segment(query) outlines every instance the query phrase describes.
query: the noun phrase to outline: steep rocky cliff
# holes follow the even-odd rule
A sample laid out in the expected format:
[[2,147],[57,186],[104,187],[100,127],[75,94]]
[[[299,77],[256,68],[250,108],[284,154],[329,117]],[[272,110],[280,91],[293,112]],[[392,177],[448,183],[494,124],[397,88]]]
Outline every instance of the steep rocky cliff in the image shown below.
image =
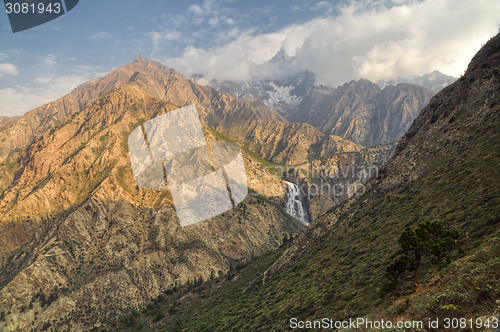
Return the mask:
[[387,86],[383,89],[369,81],[362,79],[358,81],[352,81],[341,86],[330,93],[326,93],[322,90],[315,89],[303,100],[299,106],[287,115],[287,120],[294,122],[305,122],[311,124],[326,133],[334,134],[364,146],[369,146],[399,140],[408,129],[416,116],[435,93],[425,88],[412,84],[401,83],[395,86]]

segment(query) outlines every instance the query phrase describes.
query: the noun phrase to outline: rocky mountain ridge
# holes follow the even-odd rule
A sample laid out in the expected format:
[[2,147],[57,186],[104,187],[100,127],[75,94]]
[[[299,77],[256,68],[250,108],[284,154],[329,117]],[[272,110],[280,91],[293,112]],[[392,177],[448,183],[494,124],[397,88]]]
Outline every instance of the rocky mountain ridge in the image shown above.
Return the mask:
[[409,83],[418,85],[426,88],[436,93],[451,84],[457,80],[457,78],[452,76],[446,75],[442,73],[435,69],[433,72],[425,74],[421,76],[417,76],[406,78],[401,78],[396,80],[377,82],[382,88],[388,85],[396,85],[400,83]]
[[426,105],[434,93],[417,85],[401,83],[396,86],[386,86],[383,90],[376,84],[366,80],[360,80],[347,83],[330,93],[326,94],[322,91],[314,91],[302,101],[301,105],[286,117],[290,122],[304,122],[309,123],[326,133],[335,134],[364,146],[370,146],[399,140],[409,127],[422,108]]

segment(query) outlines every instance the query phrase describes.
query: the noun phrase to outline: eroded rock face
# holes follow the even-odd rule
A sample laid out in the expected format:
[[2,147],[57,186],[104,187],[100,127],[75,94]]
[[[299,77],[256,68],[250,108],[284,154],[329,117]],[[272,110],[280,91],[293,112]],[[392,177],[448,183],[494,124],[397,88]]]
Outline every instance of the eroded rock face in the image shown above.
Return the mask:
[[352,81],[326,94],[322,89],[315,89],[305,97],[301,104],[287,115],[287,120],[294,122],[305,122],[311,124],[326,133],[337,135],[364,146],[370,146],[399,140],[408,129],[417,115],[435,93],[430,90],[413,84],[403,83],[393,86],[386,86],[383,90],[376,84],[366,80],[362,79],[358,81]]
[[[276,207],[249,197],[236,208],[213,219],[185,228],[179,226],[174,209],[168,205],[155,209],[137,206],[121,200],[109,201],[98,194],[66,218],[59,227],[46,235],[44,242],[29,247],[34,253],[30,261],[19,262],[26,265],[0,292],[0,311],[10,312],[2,326],[10,330],[23,330],[33,324],[37,327],[48,321],[54,326],[67,327],[90,327],[101,321],[113,319],[120,313],[140,308],[167,288],[200,277],[206,279],[221,272],[228,272],[228,261],[236,259],[249,259],[252,251],[257,255],[273,248],[280,244],[284,236],[300,230],[300,226],[294,226]],[[111,180],[103,183],[102,191],[112,188],[120,190]],[[45,306],[40,298],[35,298],[37,293],[43,293],[47,300]],[[38,312],[36,319],[33,312]]]

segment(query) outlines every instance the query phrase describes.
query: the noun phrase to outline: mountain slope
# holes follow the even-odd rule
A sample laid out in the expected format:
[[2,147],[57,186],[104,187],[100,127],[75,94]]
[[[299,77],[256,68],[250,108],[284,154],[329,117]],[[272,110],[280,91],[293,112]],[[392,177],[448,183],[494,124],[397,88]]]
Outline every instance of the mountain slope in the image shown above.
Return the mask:
[[[500,34],[484,46],[472,60],[464,76],[435,96],[416,119],[397,147],[395,154],[381,169],[379,178],[373,178],[368,182],[366,195],[348,200],[311,224],[264,274],[264,281],[255,275],[252,283],[233,281],[215,291],[203,291],[203,299],[191,292],[173,306],[178,309],[164,319],[165,325],[159,326],[152,322],[150,331],[167,327],[181,329],[208,327],[212,330],[248,330],[256,331],[283,330],[290,327],[290,317],[296,317],[300,320],[328,318],[339,320],[360,317],[395,319],[409,308],[414,308],[404,318],[482,317],[491,319],[498,311],[496,300],[500,297],[499,284],[500,191],[498,187],[500,155],[500,94]],[[385,269],[399,253],[397,238],[408,225],[414,227],[423,220],[442,220],[445,227],[458,229],[461,233],[460,243],[467,257],[447,268],[443,279],[437,278],[431,265],[425,265],[419,279],[420,284],[432,281],[422,292],[422,298],[412,297],[385,311],[393,302],[393,297],[380,298],[380,287],[384,282]],[[188,310],[189,304],[199,300],[202,310]],[[169,298],[164,304],[168,308],[174,300]],[[243,273],[252,273],[252,264]]]
[[[120,85],[129,82],[135,82],[156,97],[170,101],[183,106],[196,99],[195,95],[199,94],[200,99],[207,97],[203,92],[202,88],[192,85],[192,82],[185,78],[174,70],[166,67],[159,63],[150,61],[139,55],[134,62],[119,68],[105,76],[83,83],[65,96],[53,102],[41,106],[28,112],[14,121],[6,123],[0,123],[0,139],[3,143],[0,147],[0,161],[6,158],[10,152],[16,149],[21,149],[31,143],[35,137],[51,126],[59,123],[67,116],[81,110],[87,105],[103,95],[110,92]],[[270,109],[261,109],[260,115],[271,118],[282,118]]]

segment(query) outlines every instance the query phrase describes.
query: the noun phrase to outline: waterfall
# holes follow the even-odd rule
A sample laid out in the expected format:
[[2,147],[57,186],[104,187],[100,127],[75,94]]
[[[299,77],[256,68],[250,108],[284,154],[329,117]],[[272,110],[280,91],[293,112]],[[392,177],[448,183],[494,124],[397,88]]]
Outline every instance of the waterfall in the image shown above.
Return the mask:
[[299,187],[295,184],[285,181],[286,185],[285,195],[286,194],[285,210],[292,216],[303,223],[305,225],[309,225],[309,217],[304,202],[303,204],[304,199]]

